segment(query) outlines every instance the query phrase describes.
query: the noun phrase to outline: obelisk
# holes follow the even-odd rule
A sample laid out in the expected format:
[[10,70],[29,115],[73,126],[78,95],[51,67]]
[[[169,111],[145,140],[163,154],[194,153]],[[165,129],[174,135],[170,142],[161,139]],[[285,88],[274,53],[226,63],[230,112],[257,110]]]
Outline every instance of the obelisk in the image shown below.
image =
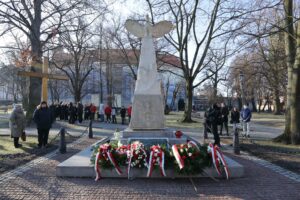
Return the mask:
[[129,128],[133,130],[159,130],[165,128],[165,122],[164,113],[163,98],[161,90],[161,82],[158,75],[157,68],[153,37],[161,37],[167,33],[171,30],[173,26],[171,22],[165,21],[160,22],[152,26],[147,15],[145,25],[141,24],[134,20],[127,20],[125,24],[126,29],[134,35],[142,39],[142,43],[136,82],[132,106],[132,114],[130,123]]

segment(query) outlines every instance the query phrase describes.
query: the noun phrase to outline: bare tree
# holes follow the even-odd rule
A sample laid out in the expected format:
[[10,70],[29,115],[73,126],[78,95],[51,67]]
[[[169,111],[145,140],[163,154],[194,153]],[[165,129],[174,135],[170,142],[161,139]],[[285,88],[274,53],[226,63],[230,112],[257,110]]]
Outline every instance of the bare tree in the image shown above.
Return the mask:
[[[192,111],[193,89],[199,86],[212,76],[214,74],[206,75],[207,66],[210,60],[207,56],[209,49],[213,43],[220,42],[226,38],[232,37],[235,32],[246,26],[246,23],[234,23],[240,20],[241,22],[243,18],[249,11],[241,7],[238,3],[234,5],[224,1],[217,0],[205,5],[197,0],[180,0],[176,1],[170,0],[165,1],[157,0],[146,0],[152,16],[153,22],[163,16],[165,18],[172,19],[175,26],[174,32],[165,37],[165,38],[178,53],[180,59],[184,77],[186,81],[186,105],[183,119],[182,122],[192,122],[191,115]],[[202,32],[199,27],[205,27]],[[192,46],[196,48],[189,48]]]
[[93,36],[94,35],[88,32],[88,27],[85,23],[82,18],[78,17],[77,19],[70,21],[70,25],[77,30],[73,32],[66,32],[60,35],[60,40],[62,47],[66,50],[66,54],[62,51],[54,51],[52,62],[56,68],[62,71],[65,75],[69,77],[71,86],[71,92],[74,96],[74,99],[77,103],[80,99],[87,94],[82,94],[82,89],[87,78],[90,73],[93,69],[93,64],[95,60],[93,53],[89,50],[90,41]]
[[[49,41],[52,38],[57,34],[62,33],[61,27],[72,18],[71,12],[80,13],[85,16],[91,13],[85,11],[89,1],[84,1],[76,0],[72,1],[56,0],[36,0],[32,1],[26,0],[2,0],[0,3],[0,24],[2,25],[2,29],[0,35],[9,34],[8,30],[17,31],[21,32],[30,42],[30,46],[32,61],[30,71],[41,72],[42,58],[45,46]],[[39,104],[41,97],[41,79],[37,78],[31,77],[29,83],[29,89],[27,115],[28,119],[31,119],[31,115],[37,104]]]

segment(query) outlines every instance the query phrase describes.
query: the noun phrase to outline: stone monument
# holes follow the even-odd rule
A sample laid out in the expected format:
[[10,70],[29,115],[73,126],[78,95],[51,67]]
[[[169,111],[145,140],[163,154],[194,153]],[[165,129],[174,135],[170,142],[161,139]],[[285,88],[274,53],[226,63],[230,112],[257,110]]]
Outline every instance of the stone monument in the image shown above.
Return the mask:
[[146,16],[146,22],[145,26],[134,20],[127,20],[125,24],[126,29],[131,33],[137,37],[142,38],[142,43],[139,63],[136,83],[133,100],[132,113],[131,119],[129,127],[132,130],[161,130],[165,128],[164,110],[163,101],[163,97],[161,91],[161,82],[158,75],[157,68],[156,58],[153,38],[163,37],[166,34],[171,31],[173,27],[172,23],[167,21],[162,21],[154,25],[151,25],[148,16]]
[[[132,114],[129,128],[115,135],[115,137],[105,138],[93,145],[91,147],[110,142],[117,142],[126,146],[136,141],[142,142],[145,146],[149,148],[153,145],[165,145],[170,147],[175,144],[186,144],[188,140],[192,140],[196,142],[193,138],[187,137],[185,134],[179,138],[175,137],[174,131],[165,128],[163,99],[160,87],[160,81],[158,76],[155,52],[154,47],[153,38],[161,37],[168,33],[173,27],[172,23],[165,21],[160,22],[152,26],[147,15],[145,26],[133,20],[127,20],[125,26],[127,30],[136,36],[142,39],[142,45],[137,78],[133,101]],[[91,153],[93,148],[89,147],[63,162],[58,165],[56,169],[56,175],[66,177],[95,177],[95,170],[90,161]],[[102,170],[101,175],[103,177],[136,178],[140,177],[142,178],[146,177],[146,169],[129,170],[128,174],[118,174],[113,170]],[[240,177],[244,175],[244,167],[230,158],[225,157],[231,172],[231,177]],[[201,177],[205,176],[212,177],[217,177],[219,176],[212,167],[204,169],[205,174],[197,174],[192,177]],[[178,177],[183,178],[188,176],[174,174],[176,173],[172,169],[167,172],[167,178],[173,178]],[[157,173],[151,177],[161,177],[161,174]],[[123,172],[131,168],[123,167]]]

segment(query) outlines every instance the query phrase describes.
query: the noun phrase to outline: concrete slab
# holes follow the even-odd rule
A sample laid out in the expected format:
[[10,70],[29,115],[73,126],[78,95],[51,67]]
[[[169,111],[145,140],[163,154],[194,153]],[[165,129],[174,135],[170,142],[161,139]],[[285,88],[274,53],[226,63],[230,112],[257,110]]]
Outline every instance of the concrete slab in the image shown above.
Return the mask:
[[[92,149],[91,146],[82,151],[61,163],[57,166],[56,171],[56,175],[60,177],[95,177],[95,173],[93,165],[90,162],[90,157],[92,153]],[[101,170],[101,177],[118,178],[146,178],[147,170],[145,169],[138,169],[132,168],[128,177],[126,171],[126,167],[122,167],[121,169],[123,173],[122,175],[118,175],[114,169],[110,170]],[[244,167],[240,164],[229,157],[225,156],[226,161],[229,167],[231,178],[238,178],[244,176]],[[158,171],[154,171],[151,178],[186,178],[187,176],[180,175],[176,174],[173,170],[166,170],[167,177],[162,177]],[[192,176],[193,177],[219,177],[214,168],[205,168],[204,173]],[[100,141],[105,143],[105,140]]]

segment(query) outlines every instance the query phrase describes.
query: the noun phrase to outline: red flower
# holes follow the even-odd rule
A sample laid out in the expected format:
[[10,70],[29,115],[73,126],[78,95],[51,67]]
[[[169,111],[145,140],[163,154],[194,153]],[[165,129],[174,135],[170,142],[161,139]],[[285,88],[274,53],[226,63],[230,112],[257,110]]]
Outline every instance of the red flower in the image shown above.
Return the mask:
[[180,137],[184,134],[180,131],[176,131],[175,134],[176,138],[182,138]]

